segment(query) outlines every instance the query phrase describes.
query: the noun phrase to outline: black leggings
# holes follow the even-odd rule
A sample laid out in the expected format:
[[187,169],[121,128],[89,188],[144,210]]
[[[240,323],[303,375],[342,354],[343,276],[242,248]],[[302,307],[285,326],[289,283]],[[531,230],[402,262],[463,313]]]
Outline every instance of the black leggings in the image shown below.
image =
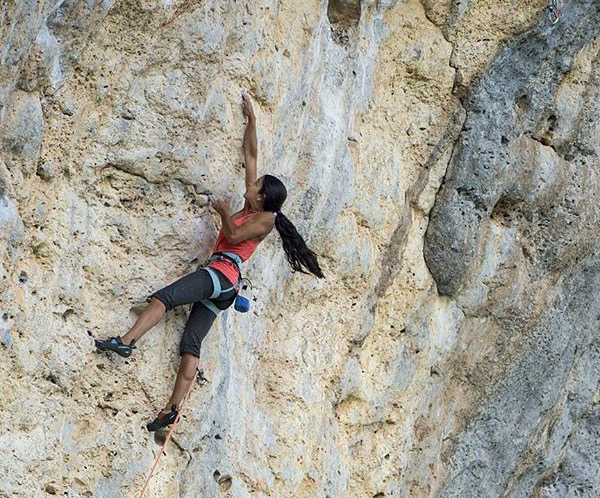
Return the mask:
[[[214,290],[212,280],[208,271],[202,265],[194,272],[183,277],[149,296],[148,301],[154,296],[164,304],[167,311],[181,305],[193,303],[182,337],[180,345],[180,355],[187,352],[199,358],[201,343],[216,317],[214,313],[199,301],[208,299]],[[225,310],[235,301],[236,291],[232,289],[211,300],[219,310]],[[223,290],[232,287],[232,283],[219,271],[211,268],[218,276]]]

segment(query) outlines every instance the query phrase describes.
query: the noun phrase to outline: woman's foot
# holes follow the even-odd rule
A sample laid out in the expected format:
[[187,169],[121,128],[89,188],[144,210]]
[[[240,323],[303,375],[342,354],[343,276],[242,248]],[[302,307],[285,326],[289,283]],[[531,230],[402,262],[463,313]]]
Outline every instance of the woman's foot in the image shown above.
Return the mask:
[[124,344],[120,337],[114,337],[104,340],[100,340],[96,339],[95,344],[97,348],[103,351],[112,351],[118,354],[123,357],[129,357],[132,353],[133,349],[135,349],[135,340],[132,340],[130,344]]
[[167,426],[173,423],[176,418],[178,413],[176,405],[172,405],[171,411],[165,412],[161,410],[155,419],[146,426],[149,431],[155,431],[159,429]]

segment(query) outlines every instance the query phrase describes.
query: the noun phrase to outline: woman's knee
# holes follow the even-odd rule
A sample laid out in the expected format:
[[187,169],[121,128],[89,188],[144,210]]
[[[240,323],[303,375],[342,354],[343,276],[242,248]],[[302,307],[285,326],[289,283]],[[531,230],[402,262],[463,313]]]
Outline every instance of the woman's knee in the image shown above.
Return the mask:
[[166,311],[166,307],[164,303],[162,301],[155,297],[151,297],[148,305],[154,308],[161,313],[161,315],[165,313]]

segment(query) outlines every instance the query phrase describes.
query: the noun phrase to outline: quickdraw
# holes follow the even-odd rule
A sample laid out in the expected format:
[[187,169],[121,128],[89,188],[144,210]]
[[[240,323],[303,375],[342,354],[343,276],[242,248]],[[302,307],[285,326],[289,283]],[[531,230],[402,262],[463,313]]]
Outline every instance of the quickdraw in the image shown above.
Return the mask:
[[552,24],[556,24],[558,21],[560,17],[559,0],[549,0],[548,9],[548,13],[550,20]]

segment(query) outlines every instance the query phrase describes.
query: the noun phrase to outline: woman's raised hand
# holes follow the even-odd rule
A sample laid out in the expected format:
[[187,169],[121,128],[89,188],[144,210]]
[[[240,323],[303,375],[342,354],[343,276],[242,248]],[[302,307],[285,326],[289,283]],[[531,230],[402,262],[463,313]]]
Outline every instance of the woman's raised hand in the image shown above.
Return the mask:
[[244,90],[242,92],[242,108],[244,115],[248,117],[250,119],[254,119],[255,115],[253,110],[252,103],[250,97],[247,92]]

